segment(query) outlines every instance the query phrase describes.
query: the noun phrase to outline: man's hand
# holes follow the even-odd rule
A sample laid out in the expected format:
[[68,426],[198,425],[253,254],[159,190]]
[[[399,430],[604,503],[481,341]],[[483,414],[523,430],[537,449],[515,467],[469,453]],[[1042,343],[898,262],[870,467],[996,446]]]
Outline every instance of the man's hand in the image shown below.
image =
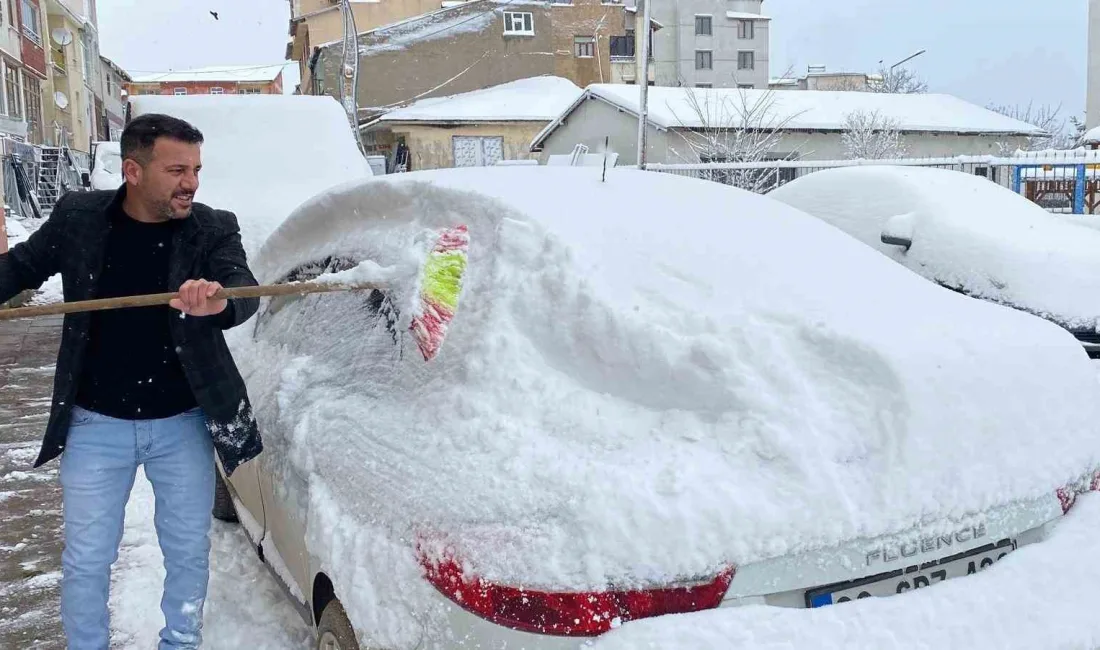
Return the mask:
[[170,300],[169,306],[180,311],[187,315],[199,317],[216,315],[224,311],[229,303],[226,299],[215,300],[210,298],[222,287],[219,283],[201,280],[187,280],[178,291],[179,298]]

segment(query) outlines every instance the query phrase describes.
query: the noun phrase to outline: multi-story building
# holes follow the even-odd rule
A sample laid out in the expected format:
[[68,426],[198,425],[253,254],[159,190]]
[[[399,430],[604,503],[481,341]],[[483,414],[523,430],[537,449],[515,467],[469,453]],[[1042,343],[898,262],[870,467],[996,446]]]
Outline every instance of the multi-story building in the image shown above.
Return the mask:
[[[634,14],[621,4],[599,0],[475,0],[454,5],[359,34],[359,83],[357,95],[361,123],[393,107],[424,98],[454,95],[545,74],[565,78],[582,87],[592,83],[622,82],[627,74],[632,78],[633,64],[620,62],[633,38]],[[302,86],[303,93],[341,95],[342,41],[318,44],[309,64],[311,87]]]
[[[308,95],[314,86],[310,61],[318,45],[335,41],[343,37],[344,32],[341,8],[339,0],[288,0],[291,12],[286,58],[298,63],[301,77],[300,92]],[[351,4],[357,32],[361,33],[408,18],[432,12],[455,2],[442,2],[438,0],[386,0],[382,2],[355,2]]]
[[103,110],[99,124],[98,136],[101,141],[118,141],[125,126],[125,108],[126,96],[125,85],[132,80],[131,76],[109,59],[101,55],[101,88],[103,100]]
[[97,14],[95,0],[42,0],[46,8],[48,31],[44,38],[49,49],[49,76],[45,101],[45,143],[56,146],[65,146],[80,153],[82,162],[94,141],[101,139],[99,121],[103,115]]
[[234,94],[283,94],[283,65],[265,66],[243,66],[222,66],[143,75],[134,75],[132,79],[124,84],[129,96],[144,95],[187,95],[204,94],[211,95]]
[[47,74],[43,44],[43,12],[38,0],[0,0],[0,87],[0,135],[21,142],[41,143],[43,139],[42,90]]
[[769,80],[769,37],[770,19],[762,14],[763,0],[647,0],[653,3],[651,10],[653,20],[664,26],[654,37],[654,59],[656,70],[656,86],[671,86],[730,88],[734,87],[767,89]]

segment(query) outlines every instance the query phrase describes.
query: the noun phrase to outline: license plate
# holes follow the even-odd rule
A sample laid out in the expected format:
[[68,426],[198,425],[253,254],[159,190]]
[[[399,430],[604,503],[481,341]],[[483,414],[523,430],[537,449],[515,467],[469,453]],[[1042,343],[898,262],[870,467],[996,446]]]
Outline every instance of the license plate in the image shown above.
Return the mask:
[[1017,548],[1016,540],[1005,540],[995,545],[991,545],[963,554],[952,556],[936,561],[912,566],[889,573],[849,582],[817,588],[806,592],[807,606],[813,608],[842,603],[864,598],[889,596],[929,586],[949,579],[976,573],[989,567]]

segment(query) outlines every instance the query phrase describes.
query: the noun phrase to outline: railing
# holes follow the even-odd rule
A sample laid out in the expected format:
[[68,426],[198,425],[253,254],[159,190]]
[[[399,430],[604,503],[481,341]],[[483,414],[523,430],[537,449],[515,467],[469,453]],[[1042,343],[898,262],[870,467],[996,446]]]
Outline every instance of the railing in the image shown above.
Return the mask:
[[1100,151],[1090,150],[1065,151],[1031,152],[1010,156],[969,156],[875,160],[829,160],[807,161],[778,160],[754,162],[721,162],[678,164],[654,163],[647,165],[647,170],[693,177],[733,185],[764,193],[802,176],[824,170],[844,167],[877,165],[926,167],[946,169],[982,176],[1025,197],[1050,211],[1079,214],[1100,214]]

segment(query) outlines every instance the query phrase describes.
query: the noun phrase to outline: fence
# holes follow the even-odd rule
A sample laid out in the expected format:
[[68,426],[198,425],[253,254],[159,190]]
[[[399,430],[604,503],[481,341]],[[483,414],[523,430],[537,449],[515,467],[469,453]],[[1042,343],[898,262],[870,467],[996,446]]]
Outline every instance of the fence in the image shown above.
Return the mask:
[[924,167],[946,169],[982,176],[1029,199],[1050,211],[1078,214],[1097,214],[1100,210],[1100,150],[1074,150],[1019,153],[1012,156],[968,156],[879,160],[853,160],[729,162],[687,164],[671,164],[655,163],[647,165],[647,170],[693,177],[736,186],[763,193],[805,175],[828,169],[844,167],[878,165]]

